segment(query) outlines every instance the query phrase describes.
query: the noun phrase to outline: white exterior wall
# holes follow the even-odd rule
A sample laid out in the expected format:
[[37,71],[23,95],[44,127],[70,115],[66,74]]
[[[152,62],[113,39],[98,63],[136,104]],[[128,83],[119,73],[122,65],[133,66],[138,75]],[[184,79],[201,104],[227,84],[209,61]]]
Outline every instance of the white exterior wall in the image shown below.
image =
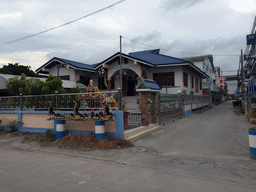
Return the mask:
[[[198,85],[199,91],[197,94],[195,91],[195,85],[193,89],[191,89],[191,76],[194,76],[194,78],[198,78],[198,79],[200,83],[201,78],[197,75],[184,67],[160,67],[156,68],[151,68],[147,71],[149,71],[149,75],[148,79],[153,79],[153,73],[173,72],[174,72],[174,79],[175,87],[169,88],[162,88],[161,93],[172,94],[177,94],[179,90],[184,91],[182,90],[186,90],[187,94],[191,93],[190,92],[190,91],[194,91],[194,95],[202,95],[202,90],[200,90],[200,85]],[[184,87],[183,84],[183,72],[186,72],[188,75],[188,87]],[[195,84],[195,79],[194,82]]]
[[[139,73],[139,69],[138,65],[140,64],[134,64],[134,61],[132,60],[128,60],[128,64],[122,64],[122,70],[127,69],[133,70],[137,75]],[[115,72],[120,70],[120,64],[119,66],[118,61],[114,61],[116,62],[111,63],[109,67],[109,68],[110,77],[112,77]]]
[[[188,96],[192,90],[194,93],[194,95],[202,95],[203,93],[202,89],[201,91],[200,88],[200,80],[202,80],[202,78],[197,75],[198,74],[192,72],[188,70],[184,67],[183,66],[182,75],[182,83],[183,85],[183,72],[184,72],[188,74],[188,87],[185,87],[182,85],[183,86],[183,90],[186,90],[187,94]],[[196,93],[195,88],[196,87],[195,84],[196,82],[195,81],[196,77],[198,80],[198,93]],[[191,77],[193,76],[194,78],[194,88],[192,88],[191,81]]]
[[[70,81],[76,81],[75,73],[76,75],[75,69],[69,68],[59,68],[59,76],[68,75],[70,76]],[[52,67],[50,71],[49,75],[57,76],[57,65],[53,67]]]
[[[134,64],[134,61],[129,59],[128,58],[128,63],[126,64],[122,64],[122,70],[124,70],[128,69],[133,71],[137,74],[139,74],[140,68],[140,64]],[[109,78],[113,76],[116,72],[120,70],[120,64],[119,66],[118,61],[116,61],[110,64],[109,65]],[[119,79],[116,75],[115,80],[115,90],[117,90],[120,85],[119,84]],[[95,82],[98,81],[98,75],[97,77],[97,81],[95,78]]]
[[210,78],[211,79],[203,79],[203,84],[205,84],[207,85],[202,87],[204,88],[209,88],[210,85],[210,90],[213,91],[213,75],[214,69],[211,64],[211,62],[209,58],[207,58],[203,61],[193,62],[194,64],[195,65],[200,69],[206,73]]

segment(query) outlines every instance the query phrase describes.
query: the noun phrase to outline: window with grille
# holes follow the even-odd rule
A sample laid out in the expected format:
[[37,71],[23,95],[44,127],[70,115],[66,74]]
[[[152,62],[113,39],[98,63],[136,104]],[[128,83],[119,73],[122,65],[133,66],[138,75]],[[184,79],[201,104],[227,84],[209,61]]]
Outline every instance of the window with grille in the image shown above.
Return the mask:
[[188,87],[188,74],[184,72],[183,73],[183,83],[184,87]]
[[70,75],[61,75],[63,76],[58,76],[63,80],[70,80]]
[[194,76],[191,76],[191,88],[194,88]]
[[195,80],[195,92],[198,93],[199,91],[198,83],[198,79],[196,77]]
[[153,79],[161,86],[173,86],[175,85],[174,80],[174,72],[168,72],[166,73],[154,73],[153,75]]

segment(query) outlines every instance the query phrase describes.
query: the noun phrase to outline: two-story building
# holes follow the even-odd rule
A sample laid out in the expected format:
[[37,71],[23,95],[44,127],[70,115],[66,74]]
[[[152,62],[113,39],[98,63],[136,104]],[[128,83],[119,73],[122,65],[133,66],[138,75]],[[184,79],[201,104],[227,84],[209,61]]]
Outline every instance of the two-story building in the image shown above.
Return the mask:
[[200,56],[184,58],[182,59],[186,59],[194,63],[194,64],[208,75],[208,78],[204,78],[202,81],[203,91],[203,95],[209,95],[210,97],[213,95],[218,95],[219,89],[219,83],[220,71],[220,67],[214,67],[213,60],[213,56],[211,55],[206,55],[204,56]]

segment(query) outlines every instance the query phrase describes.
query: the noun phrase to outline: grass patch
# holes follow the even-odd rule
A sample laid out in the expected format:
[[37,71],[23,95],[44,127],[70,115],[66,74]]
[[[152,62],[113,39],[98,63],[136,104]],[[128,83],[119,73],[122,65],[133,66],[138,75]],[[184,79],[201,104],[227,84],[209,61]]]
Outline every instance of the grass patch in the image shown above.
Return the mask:
[[22,143],[35,142],[39,143],[41,147],[47,147],[56,146],[60,148],[67,148],[79,150],[87,150],[100,149],[104,150],[122,148],[132,147],[133,145],[130,141],[123,139],[111,139],[106,137],[103,139],[96,139],[94,134],[90,134],[84,135],[82,133],[74,135],[69,135],[57,140],[55,134],[51,133],[52,132],[48,132],[46,133],[23,133],[24,136],[22,140]]
[[58,140],[57,142],[59,147],[62,148],[69,148],[81,150],[96,149],[112,149],[123,148],[132,147],[133,145],[130,141],[122,139],[111,139],[106,137],[103,139],[96,139],[94,135],[92,134],[82,135],[84,134],[77,134],[75,135],[70,135]]
[[24,143],[33,142],[37,142],[39,143],[41,147],[49,147],[54,145],[54,143],[53,143],[56,139],[56,135],[49,130],[47,131],[45,132],[47,133],[23,133],[25,134],[21,142]]

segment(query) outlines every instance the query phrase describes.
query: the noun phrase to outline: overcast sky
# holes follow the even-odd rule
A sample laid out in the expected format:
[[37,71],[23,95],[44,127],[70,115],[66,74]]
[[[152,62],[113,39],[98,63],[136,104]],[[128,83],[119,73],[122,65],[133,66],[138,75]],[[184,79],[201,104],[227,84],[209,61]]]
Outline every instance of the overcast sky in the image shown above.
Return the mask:
[[[255,0],[141,0],[126,0],[121,3],[113,7],[66,26],[57,29],[16,43],[3,46],[0,46],[0,67],[9,63],[18,63],[31,66],[32,70],[35,70],[53,57],[59,57],[91,64],[99,62],[119,51],[119,36],[123,35],[122,44],[122,51],[126,53],[157,48],[162,49],[160,53],[176,57],[184,57],[211,54],[213,55],[215,67],[220,65],[223,75],[232,74],[236,74],[239,62],[239,55],[242,49],[244,50],[246,46],[246,35],[250,33],[255,12]],[[0,44],[40,32],[73,20],[82,17],[119,1],[120,0],[40,0],[0,0]]]

